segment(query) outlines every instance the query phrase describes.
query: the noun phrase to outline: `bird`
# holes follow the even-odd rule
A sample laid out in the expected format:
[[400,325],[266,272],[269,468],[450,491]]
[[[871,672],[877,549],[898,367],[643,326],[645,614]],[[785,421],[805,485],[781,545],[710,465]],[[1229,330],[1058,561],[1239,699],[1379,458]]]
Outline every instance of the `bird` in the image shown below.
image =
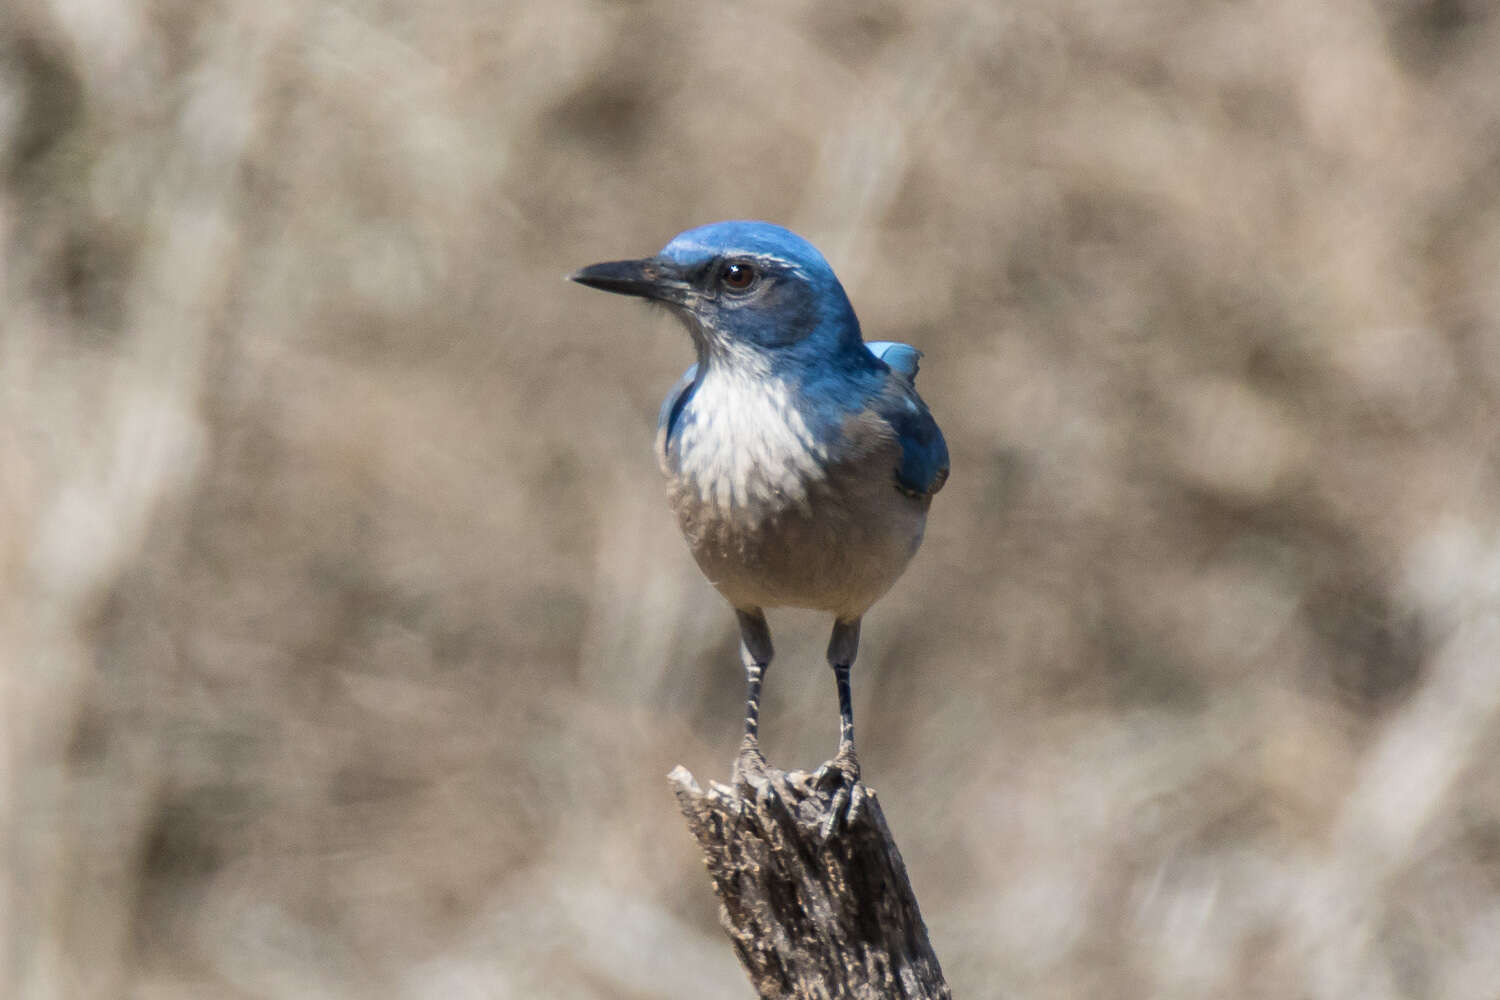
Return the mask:
[[922,541],[929,506],[950,475],[946,440],[914,384],[921,352],[905,343],[864,341],[854,308],[830,264],[811,243],[786,228],[763,221],[734,220],[705,225],[680,233],[653,257],[589,264],[568,277],[590,288],[642,298],[665,307],[687,328],[697,360],[672,387],[660,409],[655,449],[672,509],[698,567],[734,610],[746,683],[745,729],[735,768],[765,768],[758,735],[762,685],[774,653],[765,610],[788,607],[826,612],[834,618],[826,656],[835,678],[840,715],[837,753],[818,773],[852,783],[859,780],[850,680],[864,616],[901,576]]

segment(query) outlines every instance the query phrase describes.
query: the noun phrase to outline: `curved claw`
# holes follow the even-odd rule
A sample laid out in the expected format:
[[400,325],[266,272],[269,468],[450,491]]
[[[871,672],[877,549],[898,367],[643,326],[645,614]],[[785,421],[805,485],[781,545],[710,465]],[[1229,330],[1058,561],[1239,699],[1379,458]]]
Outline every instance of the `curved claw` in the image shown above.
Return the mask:
[[842,750],[833,760],[823,763],[812,775],[813,786],[822,791],[831,791],[851,788],[860,781],[860,768],[851,748],[847,754]]
[[848,787],[839,787],[834,796],[819,830],[821,840],[826,843],[835,833],[847,827],[851,800],[850,792]]

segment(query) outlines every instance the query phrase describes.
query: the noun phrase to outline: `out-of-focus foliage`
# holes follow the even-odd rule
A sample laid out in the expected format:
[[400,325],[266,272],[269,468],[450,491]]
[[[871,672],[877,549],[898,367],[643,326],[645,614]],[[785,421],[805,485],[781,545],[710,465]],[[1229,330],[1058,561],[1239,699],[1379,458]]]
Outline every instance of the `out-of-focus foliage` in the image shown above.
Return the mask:
[[[715,901],[662,777],[675,762],[722,778],[737,741],[741,689],[731,617],[691,564],[663,503],[650,448],[656,402],[691,357],[682,333],[647,310],[563,283],[573,266],[652,251],[680,228],[725,217],[766,217],[801,230],[828,253],[873,337],[909,340],[927,351],[921,383],[952,444],[954,470],[911,571],[868,620],[854,687],[866,776],[882,793],[951,981],[963,997],[1494,998],[1500,941],[1500,15],[1476,0],[918,3],[386,3],[21,0],[0,16],[0,697],[0,824],[5,852],[0,991],[10,997],[747,997],[749,990],[716,926]],[[820,619],[782,614],[762,731],[776,763],[810,767],[832,752],[837,718]]]

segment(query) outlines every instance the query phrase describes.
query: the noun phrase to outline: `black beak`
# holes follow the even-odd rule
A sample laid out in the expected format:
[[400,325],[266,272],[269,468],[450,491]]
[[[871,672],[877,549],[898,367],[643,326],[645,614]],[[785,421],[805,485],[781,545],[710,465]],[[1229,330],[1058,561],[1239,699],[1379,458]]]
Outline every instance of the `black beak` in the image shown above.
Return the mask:
[[674,266],[656,258],[607,262],[589,265],[569,275],[570,280],[605,291],[636,296],[667,303],[682,304],[691,290],[691,286]]

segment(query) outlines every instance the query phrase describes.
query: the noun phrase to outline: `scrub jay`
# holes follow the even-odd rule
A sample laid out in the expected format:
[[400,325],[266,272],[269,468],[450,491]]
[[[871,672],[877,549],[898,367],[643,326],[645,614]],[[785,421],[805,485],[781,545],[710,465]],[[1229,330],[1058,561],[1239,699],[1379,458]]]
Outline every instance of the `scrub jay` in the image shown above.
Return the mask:
[[757,741],[761,684],[774,652],[763,608],[794,607],[826,611],[835,618],[826,657],[835,674],[842,726],[834,766],[849,782],[857,779],[849,674],[856,655],[862,616],[898,579],[921,542],[927,509],[950,473],[945,438],[913,386],[921,352],[904,344],[864,341],[852,306],[829,264],[815,247],[787,229],[763,222],[733,221],[701,226],[678,235],[655,257],[590,265],[569,276],[586,286],[661,302],[686,325],[698,358],[673,388],[661,408],[655,447],[673,508],[700,570],[736,610],[747,682],[745,732],[740,759],[764,766]]

